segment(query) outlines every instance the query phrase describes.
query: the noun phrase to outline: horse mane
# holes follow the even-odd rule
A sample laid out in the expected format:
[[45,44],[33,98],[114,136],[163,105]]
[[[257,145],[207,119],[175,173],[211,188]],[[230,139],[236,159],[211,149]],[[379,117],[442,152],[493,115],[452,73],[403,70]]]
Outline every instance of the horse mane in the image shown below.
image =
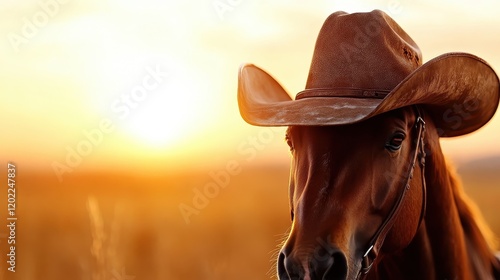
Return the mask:
[[427,143],[430,147],[431,153],[428,155],[430,160],[430,165],[425,165],[435,169],[430,172],[436,176],[431,184],[441,185],[443,187],[447,186],[449,191],[460,222],[467,252],[468,259],[471,263],[474,272],[472,272],[476,279],[490,279],[492,272],[497,278],[500,271],[500,264],[496,258],[494,253],[500,243],[487,224],[477,206],[469,197],[464,190],[463,186],[454,166],[450,162],[442,153],[440,139],[437,132],[437,129],[431,119],[426,122],[427,138]]
[[457,175],[455,167],[447,161],[448,177],[461,223],[465,237],[470,241],[472,246],[478,255],[477,256],[482,258],[495,260],[493,253],[499,244],[499,240],[487,224],[484,218],[476,204],[464,191],[461,181]]

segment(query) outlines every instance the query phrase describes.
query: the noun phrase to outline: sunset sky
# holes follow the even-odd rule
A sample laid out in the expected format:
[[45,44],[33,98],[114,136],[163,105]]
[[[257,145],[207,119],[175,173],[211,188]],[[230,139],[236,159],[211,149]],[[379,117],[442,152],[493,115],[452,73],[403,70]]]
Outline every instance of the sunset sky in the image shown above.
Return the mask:
[[[275,129],[252,127],[241,120],[236,103],[237,72],[240,64],[250,61],[271,73],[293,96],[304,87],[314,45],[318,31],[327,16],[337,10],[351,12],[381,9],[395,19],[419,45],[426,61],[445,52],[464,51],[478,55],[500,72],[500,2],[493,0],[464,1],[394,1],[318,1],[247,1],[243,0],[199,1],[47,0],[3,1],[0,11],[0,64],[0,90],[2,98],[0,114],[0,153],[4,162],[11,160],[20,165],[52,172],[56,166],[65,166],[73,170],[148,170],[159,171],[171,168],[202,167],[221,165],[232,159],[250,162],[257,157],[262,161],[287,163],[288,151],[283,141],[283,128]],[[485,156],[500,155],[500,113],[491,122],[473,134],[443,142],[445,151],[454,161],[461,162]]]

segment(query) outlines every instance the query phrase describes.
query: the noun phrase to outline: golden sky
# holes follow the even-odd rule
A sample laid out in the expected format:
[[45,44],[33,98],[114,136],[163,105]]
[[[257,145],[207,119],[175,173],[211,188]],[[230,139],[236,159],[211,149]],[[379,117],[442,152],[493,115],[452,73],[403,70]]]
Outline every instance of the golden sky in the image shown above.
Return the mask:
[[[426,61],[445,52],[462,51],[473,53],[485,59],[499,72],[500,66],[500,2],[492,0],[464,1],[401,1],[330,1],[247,1],[243,0],[175,1],[156,0],[134,1],[112,0],[64,0],[18,1],[3,1],[0,11],[0,64],[0,89],[2,100],[0,115],[0,153],[4,161],[11,160],[32,168],[48,170],[63,166],[72,170],[101,169],[134,169],[163,170],[167,168],[223,164],[233,157],[251,162],[258,155],[261,160],[287,163],[288,154],[283,139],[283,129],[253,128],[240,119],[236,102],[237,71],[240,64],[251,61],[265,69],[278,79],[292,95],[304,88],[316,36],[325,18],[337,9],[351,12],[381,9],[395,19],[418,43]],[[500,155],[500,117],[498,113],[491,122],[476,133],[455,139],[443,141],[445,151],[453,160],[460,161],[491,155]]]

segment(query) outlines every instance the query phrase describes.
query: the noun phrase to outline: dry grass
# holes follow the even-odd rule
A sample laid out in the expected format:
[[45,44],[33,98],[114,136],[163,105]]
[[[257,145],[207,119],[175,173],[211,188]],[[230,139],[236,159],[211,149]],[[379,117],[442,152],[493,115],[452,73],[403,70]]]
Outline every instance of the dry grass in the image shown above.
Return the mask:
[[116,275],[122,274],[123,265],[118,253],[119,239],[119,229],[120,223],[117,217],[117,211],[118,207],[115,207],[115,212],[109,224],[105,224],[96,198],[90,196],[88,198],[87,205],[89,216],[92,241],[90,252],[93,259],[93,269],[92,280],[103,280],[112,279],[121,280]]
[[[206,172],[149,179],[120,174],[96,174],[72,175],[62,184],[53,181],[51,175],[31,174],[19,179],[19,186],[18,271],[14,274],[7,274],[2,279],[42,280],[77,279],[93,280],[218,279],[269,279],[274,277],[274,261],[278,247],[289,225],[287,191],[288,167],[270,167],[261,169],[244,169],[242,173],[231,178],[230,184],[219,192],[198,215],[194,215],[190,224],[186,224],[178,209],[179,203],[191,203],[194,188],[201,188],[211,180]],[[496,234],[500,234],[500,217],[498,217],[500,190],[493,182],[498,182],[498,177],[487,177],[483,175],[465,174],[463,180],[467,191],[478,203],[486,219]]]

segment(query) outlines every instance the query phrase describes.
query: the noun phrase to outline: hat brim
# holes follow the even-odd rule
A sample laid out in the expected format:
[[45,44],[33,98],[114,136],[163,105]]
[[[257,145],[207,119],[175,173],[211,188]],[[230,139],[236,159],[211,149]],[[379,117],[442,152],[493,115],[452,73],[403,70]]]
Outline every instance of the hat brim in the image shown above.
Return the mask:
[[483,60],[473,55],[465,53],[449,53],[434,58],[415,70],[401,82],[383,99],[347,97],[310,97],[297,100],[293,100],[278,82],[263,70],[251,64],[242,65],[239,72],[238,93],[238,102],[241,115],[245,121],[253,125],[262,126],[281,126],[298,125],[319,126],[352,124],[395,109],[417,104],[424,105],[426,111],[431,117],[441,136],[448,137],[463,135],[478,129],[490,120],[498,107],[500,95],[499,80],[493,69]]

